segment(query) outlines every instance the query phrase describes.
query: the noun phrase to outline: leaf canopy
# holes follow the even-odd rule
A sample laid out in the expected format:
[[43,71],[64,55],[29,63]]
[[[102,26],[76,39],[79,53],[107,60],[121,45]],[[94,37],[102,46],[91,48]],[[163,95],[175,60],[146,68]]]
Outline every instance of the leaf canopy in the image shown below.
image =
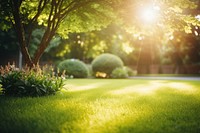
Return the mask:
[[[137,32],[146,33],[154,31],[159,29],[172,30],[185,30],[185,32],[190,33],[191,31],[191,26],[200,26],[198,19],[194,15],[189,12],[189,10],[195,10],[198,5],[198,0],[166,0],[162,1],[158,0],[139,0],[141,1],[133,0],[118,0],[114,1],[110,0],[83,0],[79,1],[75,0],[36,0],[17,0],[22,2],[20,8],[20,13],[22,16],[22,20],[25,25],[36,19],[39,25],[48,26],[48,20],[53,21],[54,17],[61,18],[56,21],[60,21],[57,33],[61,34],[65,38],[69,32],[84,32],[96,30],[100,30],[108,25],[112,22],[115,22],[122,25],[129,32]],[[11,0],[6,1],[2,0],[0,5],[1,9],[0,25],[2,30],[5,30],[11,28],[11,23],[13,18],[11,13],[11,9],[8,3],[13,1]],[[151,6],[155,6],[159,7],[159,14],[157,14],[158,20],[153,24],[145,23],[141,18],[141,10]],[[51,12],[51,5],[57,3],[57,5]],[[52,16],[49,15],[52,11]],[[117,14],[118,19],[115,18]]]
[[[190,33],[193,26],[200,26],[200,22],[196,17],[197,14],[194,14],[190,11],[195,10],[197,10],[198,5],[197,1],[193,0],[194,1],[188,0],[157,0],[142,0],[138,1],[134,0],[126,0],[122,3],[121,7],[118,13],[119,19],[121,24],[128,32],[133,33],[149,34],[153,34],[160,31],[172,32],[177,30],[181,30]],[[147,13],[147,15],[154,15],[155,19],[154,22],[149,22],[142,18],[143,16],[144,11],[149,12],[153,11],[155,13],[153,14]],[[144,17],[148,17],[150,16],[146,16]],[[147,10],[150,9],[152,10]]]

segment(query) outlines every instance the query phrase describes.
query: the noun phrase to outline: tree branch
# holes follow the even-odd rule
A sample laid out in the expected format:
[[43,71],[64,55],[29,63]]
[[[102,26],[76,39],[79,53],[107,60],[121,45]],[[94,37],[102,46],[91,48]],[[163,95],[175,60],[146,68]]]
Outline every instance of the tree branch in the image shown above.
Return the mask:
[[[60,14],[59,18],[60,16],[60,20],[63,20],[69,13],[78,9],[81,7],[83,7],[88,4],[94,2],[91,0],[86,1],[88,2],[83,2],[74,3],[75,2],[75,0],[74,1],[70,3],[67,7],[61,10]],[[73,2],[74,4],[74,5],[73,6]]]
[[[37,10],[37,12],[33,18],[32,17],[31,21],[28,26],[29,27],[34,23],[36,22],[39,16],[40,16],[44,9],[47,4],[48,4],[49,0],[40,0],[39,3]],[[30,30],[28,34],[27,43],[27,47],[29,47],[31,39],[32,31],[33,33],[33,28],[30,28]]]
[[31,21],[32,23],[36,21],[44,9],[47,4],[48,4],[49,0],[40,0],[39,3],[37,10],[37,12],[35,16],[33,17]]
[[39,60],[47,46],[48,46],[51,40],[55,34],[62,20],[71,12],[92,2],[94,1],[90,0],[86,1],[88,2],[80,2],[75,0],[70,3],[69,4],[69,5],[62,9],[64,0],[59,0],[61,1],[56,2],[56,0],[52,0],[51,5],[50,13],[49,14],[47,24],[47,28],[42,39],[40,44],[34,56],[34,63],[37,63],[38,59]]

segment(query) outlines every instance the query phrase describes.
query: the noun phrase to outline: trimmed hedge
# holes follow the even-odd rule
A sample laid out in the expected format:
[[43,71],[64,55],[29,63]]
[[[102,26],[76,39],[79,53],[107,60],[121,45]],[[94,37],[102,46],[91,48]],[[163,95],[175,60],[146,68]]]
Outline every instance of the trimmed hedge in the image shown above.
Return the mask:
[[83,62],[79,60],[75,59],[69,59],[65,60],[59,63],[58,68],[61,72],[65,71],[65,73],[68,77],[81,78],[87,78],[89,74],[89,70],[86,64]]
[[124,65],[122,60],[117,56],[112,54],[106,53],[107,54],[102,54],[96,57],[92,62],[92,69],[96,77],[102,77],[96,74],[101,73],[105,73],[103,74],[107,76],[104,77],[110,77],[111,74],[114,69],[119,67],[123,67],[123,65]]

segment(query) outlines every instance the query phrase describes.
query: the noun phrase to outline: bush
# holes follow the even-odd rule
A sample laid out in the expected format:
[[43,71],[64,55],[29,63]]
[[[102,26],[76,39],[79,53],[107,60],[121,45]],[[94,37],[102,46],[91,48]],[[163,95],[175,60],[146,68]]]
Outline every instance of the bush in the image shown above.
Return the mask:
[[58,68],[61,72],[65,71],[66,75],[69,77],[80,78],[84,78],[88,77],[89,72],[88,68],[85,63],[79,60],[73,59],[69,59],[65,60],[59,63]]
[[118,56],[111,54],[105,53],[107,54],[102,54],[94,59],[92,62],[92,68],[94,73],[97,78],[99,76],[96,74],[102,73],[104,75],[106,74],[105,78],[106,77],[110,77],[110,75],[115,68],[121,67],[123,66],[123,62]]
[[134,71],[130,68],[126,66],[122,67],[120,67],[113,70],[111,76],[113,78],[128,78],[128,77],[136,75],[136,71]]
[[129,67],[125,66],[124,68],[127,72],[129,77],[130,76],[134,76],[138,73],[137,72],[136,70],[133,70]]
[[8,64],[7,66],[3,67],[0,68],[0,82],[2,89],[2,91],[1,89],[3,95],[16,96],[31,96],[33,97],[38,96],[42,96],[54,94],[61,89],[62,86],[63,88],[63,79],[60,77],[56,77],[52,71],[52,74],[46,73],[38,66],[36,66],[31,69],[30,69],[27,67],[22,70],[18,70],[14,65],[10,65]]
[[120,67],[122,68],[117,68],[112,71],[111,76],[113,78],[128,78],[129,77],[128,72],[125,68],[126,67]]

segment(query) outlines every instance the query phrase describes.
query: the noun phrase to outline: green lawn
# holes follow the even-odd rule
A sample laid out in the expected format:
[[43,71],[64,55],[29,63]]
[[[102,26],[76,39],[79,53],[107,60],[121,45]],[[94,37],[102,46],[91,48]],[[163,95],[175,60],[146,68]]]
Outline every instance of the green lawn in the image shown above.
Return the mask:
[[137,74],[137,76],[141,76],[150,77],[200,77],[200,74]]
[[47,133],[51,132],[82,133],[151,133],[200,133],[200,81],[183,81],[153,80],[119,79],[71,79],[66,81],[65,91],[63,90],[54,96],[38,98],[24,98],[8,97],[0,96],[0,132],[3,133],[10,132],[23,133]]

